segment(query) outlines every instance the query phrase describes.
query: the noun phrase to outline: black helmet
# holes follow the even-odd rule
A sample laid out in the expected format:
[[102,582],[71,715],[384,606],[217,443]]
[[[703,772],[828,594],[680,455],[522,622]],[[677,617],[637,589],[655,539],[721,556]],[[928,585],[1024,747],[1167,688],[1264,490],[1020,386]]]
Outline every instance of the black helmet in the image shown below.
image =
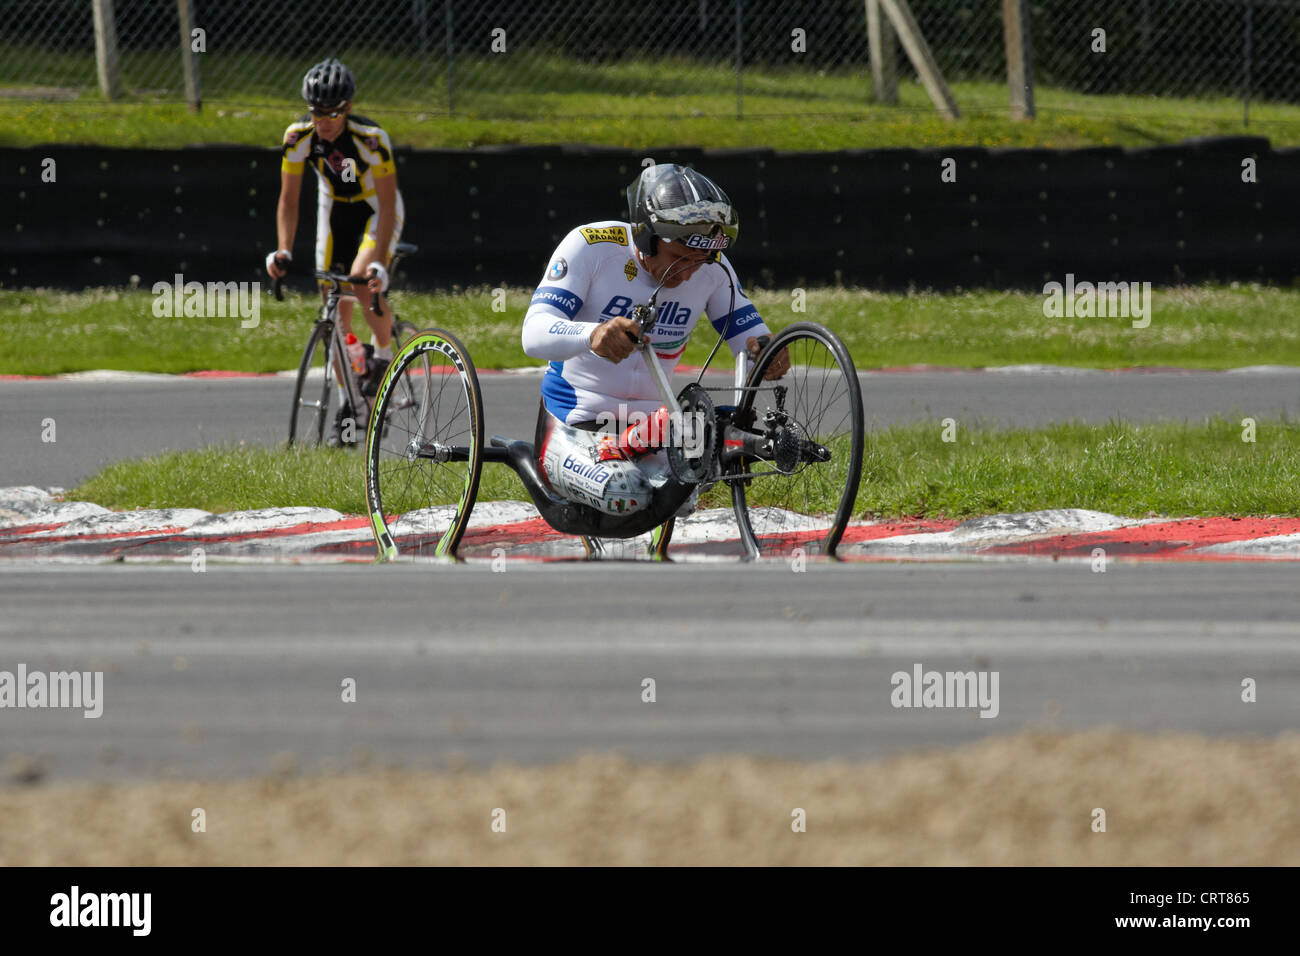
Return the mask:
[[355,92],[355,83],[353,75],[350,70],[335,58],[331,58],[315,65],[305,75],[302,86],[302,97],[311,106],[321,108],[334,107],[351,100]]
[[654,255],[657,250],[657,238],[681,241],[690,248],[712,250],[716,261],[721,251],[732,247],[738,238],[738,216],[728,197],[716,183],[693,169],[674,164],[659,164],[647,168],[627,190],[630,226],[635,243],[645,255]]

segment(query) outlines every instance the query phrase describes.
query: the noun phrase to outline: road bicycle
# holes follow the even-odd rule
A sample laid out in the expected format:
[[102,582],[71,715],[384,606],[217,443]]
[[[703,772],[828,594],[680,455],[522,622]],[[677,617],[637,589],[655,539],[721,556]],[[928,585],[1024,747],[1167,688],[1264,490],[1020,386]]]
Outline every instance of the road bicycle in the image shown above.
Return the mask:
[[[331,407],[337,400],[339,384],[349,397],[349,405],[356,413],[352,428],[357,436],[364,434],[370,406],[368,399],[362,395],[360,379],[348,359],[341,328],[337,320],[339,303],[344,296],[354,297],[348,289],[355,284],[364,284],[369,277],[332,273],[328,271],[297,269],[290,266],[290,274],[310,276],[326,284],[327,292],[302,353],[295,382],[288,434],[288,444],[319,445],[323,441],[327,422],[331,420]],[[402,319],[390,309],[395,352],[419,331],[414,324]],[[397,243],[389,268],[390,273],[395,275],[398,262],[404,257],[414,255],[419,247],[409,243]],[[277,277],[272,284],[276,300],[283,301],[282,280]],[[379,308],[382,295],[372,297],[372,310],[377,316],[382,314]]]
[[[485,444],[481,391],[472,358],[454,334],[435,328],[421,330],[400,350],[377,389],[375,418],[367,432],[365,468],[368,506],[380,560],[390,560],[400,555],[455,556],[478,496],[483,463],[502,463],[517,473],[543,520],[557,532],[582,536],[589,556],[600,554],[600,539],[625,539],[651,533],[650,556],[665,559],[676,515],[697,488],[728,486],[745,558],[789,556],[794,546],[832,557],[852,513],[861,475],[864,438],[864,417],[859,380],[848,350],[835,334],[816,323],[798,322],[771,336],[750,369],[745,352],[738,356],[732,386],[710,388],[693,381],[675,395],[648,339],[656,318],[654,297],[630,312],[642,330],[636,348],[649,368],[665,405],[682,413],[672,416],[665,448],[670,473],[645,510],[616,516],[556,496],[545,480],[532,443],[495,436]],[[766,375],[782,350],[789,350],[790,368],[777,380]],[[733,405],[714,405],[709,392],[728,392]],[[417,391],[421,399],[412,405],[406,398]]]

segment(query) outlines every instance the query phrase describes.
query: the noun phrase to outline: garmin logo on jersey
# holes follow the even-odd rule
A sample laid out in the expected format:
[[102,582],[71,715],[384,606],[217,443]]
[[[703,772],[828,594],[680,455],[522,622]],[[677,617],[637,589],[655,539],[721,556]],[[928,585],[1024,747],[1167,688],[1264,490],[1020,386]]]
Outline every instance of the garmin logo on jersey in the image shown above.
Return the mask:
[[564,313],[566,317],[572,319],[582,307],[583,301],[579,296],[575,295],[560,287],[548,286],[542,286],[537,288],[532,297],[530,305],[541,303],[555,307]]
[[[675,301],[668,301],[658,305],[656,312],[656,326],[682,326],[688,323],[692,314],[692,310],[681,306]],[[601,313],[602,317],[610,318],[627,316],[634,301],[628,296],[613,296]]]

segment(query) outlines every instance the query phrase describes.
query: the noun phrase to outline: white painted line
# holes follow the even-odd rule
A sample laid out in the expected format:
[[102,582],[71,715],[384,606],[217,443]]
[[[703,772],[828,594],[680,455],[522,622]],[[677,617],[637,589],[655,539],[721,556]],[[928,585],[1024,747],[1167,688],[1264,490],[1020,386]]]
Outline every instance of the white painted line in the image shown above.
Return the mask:
[[866,554],[897,551],[962,551],[1004,543],[1020,543],[1043,537],[1114,530],[1133,525],[1134,521],[1109,514],[1082,509],[1056,509],[1034,512],[996,515],[972,519],[949,531],[926,532],[883,538],[842,546],[843,554]]
[[344,515],[331,509],[306,507],[288,507],[210,515],[206,518],[198,521],[185,531],[184,535],[234,535],[278,529],[306,523],[333,523],[344,519]]
[[[865,662],[881,657],[923,660],[931,656],[997,655],[1003,661],[1009,658],[1087,658],[1100,654],[1121,659],[1211,657],[1240,660],[1242,655],[1283,655],[1290,660],[1300,654],[1300,624],[1279,622],[1111,620],[1103,627],[1090,622],[1002,620],[864,620],[849,634],[843,622],[747,621],[744,635],[727,636],[703,631],[682,637],[659,633],[651,624],[640,634],[637,628],[596,629],[588,636],[575,635],[569,622],[554,622],[554,631],[539,623],[526,635],[400,636],[373,633],[360,643],[354,637],[314,634],[295,638],[268,632],[247,631],[233,645],[227,636],[150,637],[150,651],[153,655],[275,657],[297,653],[309,645],[315,657],[373,655],[460,658],[634,656],[689,658],[849,659]],[[4,644],[11,655],[138,655],[133,637],[77,637],[6,635]]]
[[126,534],[173,529],[185,529],[204,519],[211,517],[210,513],[197,509],[156,509],[125,512],[110,512],[90,514],[68,522],[56,528],[23,536],[24,541],[43,537],[60,537],[93,534]]

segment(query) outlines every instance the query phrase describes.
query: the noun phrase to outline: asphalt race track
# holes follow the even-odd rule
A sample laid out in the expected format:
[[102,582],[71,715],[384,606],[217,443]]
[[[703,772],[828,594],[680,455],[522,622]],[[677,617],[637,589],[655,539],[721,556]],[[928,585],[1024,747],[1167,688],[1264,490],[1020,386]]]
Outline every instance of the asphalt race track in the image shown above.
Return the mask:
[[[471,765],[551,763],[589,750],[664,761],[735,752],[800,759],[863,758],[948,746],[1028,729],[1119,728],[1267,737],[1300,725],[1300,609],[1294,563],[1114,564],[1102,575],[1079,563],[1044,564],[812,565],[800,575],[784,565],[523,565],[495,574],[487,565],[275,567],[210,565],[201,575],[185,567],[0,567],[0,643],[7,661],[25,661],[31,670],[104,670],[103,717],[89,720],[76,711],[7,710],[5,750],[52,779],[262,775],[285,763],[303,772],[390,766],[425,770],[459,759]],[[890,675],[918,663],[927,669],[999,672],[999,713],[985,720],[975,710],[894,709]],[[1258,681],[1258,703],[1241,702],[1241,681]],[[340,688],[346,677],[356,679],[356,703],[343,703]],[[643,679],[656,681],[656,701],[642,702]]]
[[[162,378],[130,382],[58,380],[0,381],[0,449],[0,487],[22,485],[72,487],[110,461],[222,442],[272,444],[286,438],[293,380],[281,378],[198,379]],[[1005,371],[872,373],[861,376],[868,427],[906,421],[952,417],[962,423],[983,422],[1024,426],[1075,419],[1094,422],[1197,419],[1218,414],[1256,417],[1300,416],[1300,369],[1266,371],[1125,373],[1088,371],[1043,374]],[[483,375],[480,380],[484,398],[486,432],[531,439],[536,419],[539,379],[537,375]],[[55,419],[57,442],[42,443],[42,421]],[[708,384],[725,385],[730,376],[718,374]],[[692,379],[678,375],[679,386]]]
[[[1084,562],[1016,562],[810,565],[800,574],[784,563],[683,565],[558,563],[454,566],[429,564],[294,566],[209,563],[204,574],[180,566],[0,564],[0,670],[24,661],[29,669],[105,671],[104,714],[95,720],[72,711],[6,710],[3,754],[54,779],[260,775],[287,761],[307,773],[366,766],[439,767],[447,761],[549,763],[589,751],[618,751],[632,758],[678,760],[722,752],[802,759],[872,757],[948,746],[1032,728],[1070,730],[1102,727],[1261,737],[1300,727],[1300,571],[1294,562],[1114,563],[1101,575]],[[0,383],[0,485],[72,486],[109,460],[217,442],[275,443],[282,437],[291,382],[281,377],[230,380],[158,379],[131,382],[13,381]],[[1193,419],[1208,415],[1300,416],[1300,369],[1225,373],[874,373],[862,378],[872,423],[941,418],[1020,424],[1065,420]],[[891,707],[891,675],[919,663],[928,669],[999,672],[999,714],[982,720],[975,709],[920,710]],[[537,376],[483,376],[488,431],[528,437],[536,414]],[[57,443],[40,442],[41,420],[57,420]],[[1245,677],[1259,682],[1257,703],[1240,700]],[[340,700],[344,679],[356,679],[356,703]],[[656,680],[657,700],[642,702],[645,678]]]

